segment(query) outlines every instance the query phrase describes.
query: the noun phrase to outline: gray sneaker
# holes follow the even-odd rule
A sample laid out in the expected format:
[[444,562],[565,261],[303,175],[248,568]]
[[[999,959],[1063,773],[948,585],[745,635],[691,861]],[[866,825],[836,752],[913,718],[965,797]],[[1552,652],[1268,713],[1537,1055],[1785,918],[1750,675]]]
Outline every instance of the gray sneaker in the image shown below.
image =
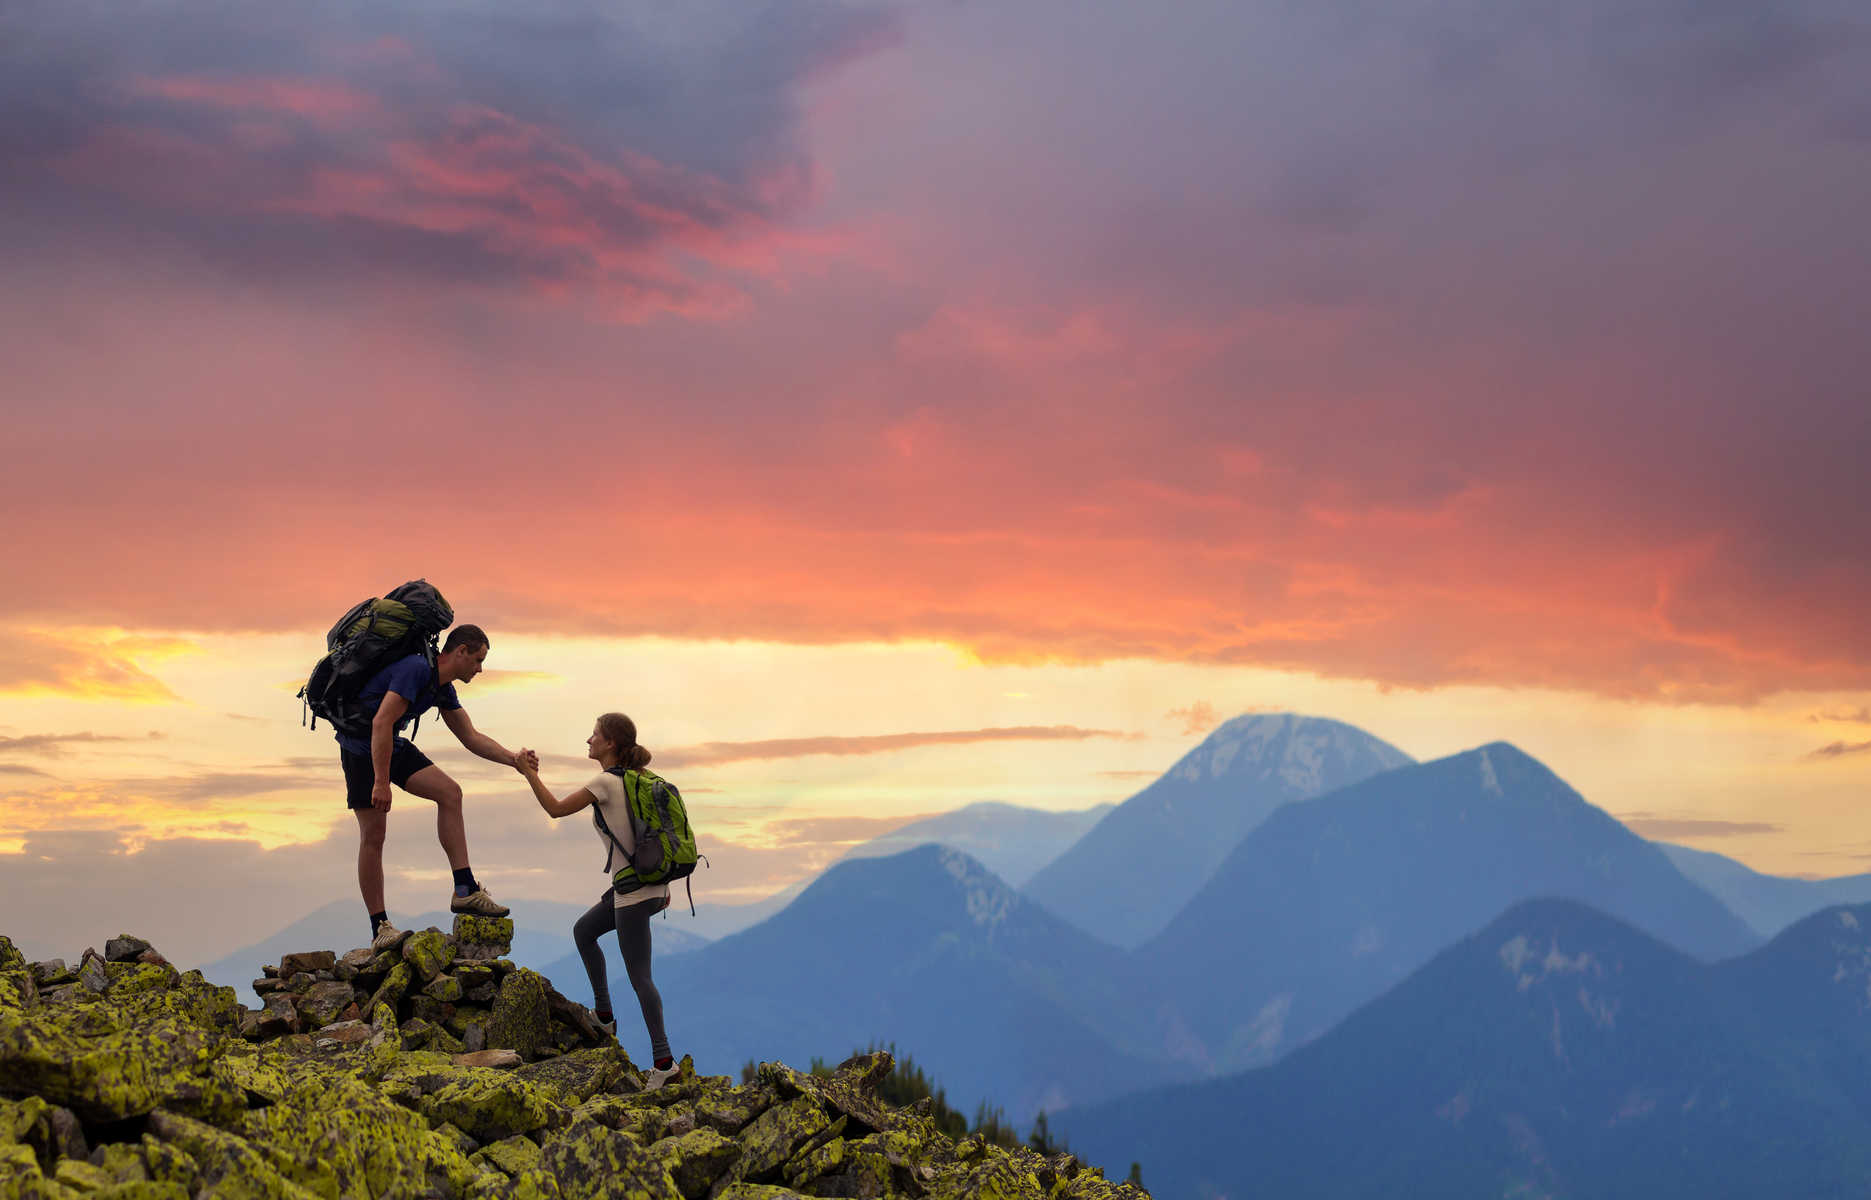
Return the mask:
[[397,948],[411,934],[407,931],[399,930],[386,920],[379,928],[371,943],[371,949],[378,954]]
[[652,1067],[644,1072],[644,1090],[649,1091],[659,1089],[680,1073],[681,1067],[679,1061],[674,1061],[668,1068],[658,1068]]
[[456,913],[466,913],[490,917],[506,917],[511,909],[496,902],[482,887],[465,896],[451,895],[450,910]]

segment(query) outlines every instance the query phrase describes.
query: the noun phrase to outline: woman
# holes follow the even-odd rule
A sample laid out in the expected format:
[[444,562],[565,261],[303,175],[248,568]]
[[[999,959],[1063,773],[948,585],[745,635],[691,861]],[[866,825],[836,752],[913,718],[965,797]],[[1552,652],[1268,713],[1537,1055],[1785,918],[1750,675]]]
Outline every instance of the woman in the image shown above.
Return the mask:
[[[669,905],[668,884],[646,885],[622,894],[611,889],[573,925],[574,940],[591,985],[597,1019],[613,1036],[617,1025],[611,1007],[601,943],[604,932],[615,930],[632,987],[636,993],[651,1040],[653,1067],[646,1075],[646,1088],[658,1088],[678,1073],[666,1039],[661,999],[652,978],[650,917]],[[604,769],[587,784],[562,800],[555,797],[538,776],[538,754],[522,749],[515,764],[545,812],[556,820],[592,806],[593,827],[606,849],[605,871],[608,877],[634,850],[634,835],[621,775],[611,773],[614,767],[640,771],[651,761],[651,751],[637,744],[637,731],[629,716],[612,712],[599,717],[587,742],[588,755]]]

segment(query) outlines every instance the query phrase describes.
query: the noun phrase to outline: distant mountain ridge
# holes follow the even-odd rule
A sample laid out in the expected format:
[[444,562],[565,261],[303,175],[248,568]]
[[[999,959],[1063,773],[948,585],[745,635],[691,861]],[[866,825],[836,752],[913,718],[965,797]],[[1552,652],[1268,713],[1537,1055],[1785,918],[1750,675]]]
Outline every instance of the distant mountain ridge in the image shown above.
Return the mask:
[[736,1065],[760,1054],[835,1059],[872,1040],[910,1045],[960,1106],[991,1096],[1021,1122],[1039,1108],[1053,1108],[1178,1077],[1176,1065],[1114,1049],[1136,1033],[1124,955],[1075,929],[1010,888],[966,854],[931,844],[888,858],[847,860],[832,867],[776,917],[655,968],[672,1042],[704,1061]]
[[1761,940],[1742,921],[1678,872],[1661,851],[1582,798],[1546,767],[1509,744],[1497,742],[1462,754],[1384,773],[1312,801],[1284,806],[1244,839],[1173,922],[1137,953],[1136,970],[1161,984],[1164,1050],[1215,1072],[1262,1064],[1323,1033],[1356,1007],[1380,995],[1445,947],[1519,901],[1539,896],[1565,897],[1596,905],[1699,957],[1716,958],[1747,952]]
[[1239,841],[1282,806],[1328,792],[1415,761],[1395,747],[1341,721],[1290,714],[1248,714],[1223,723],[1155,782],[1120,805],[1025,885],[1026,894],[1091,935],[1123,948],[1137,947],[1156,934],[1190,901]]
[[1871,1188],[1871,906],[1831,910],[1805,920],[1747,957],[1704,965],[1622,922],[1574,901],[1526,900],[1453,946],[1329,1033],[1273,1065],[1217,1080],[1160,1088],[1053,1116],[1052,1126],[1097,1161],[1146,1162],[1153,1193],[1166,1200],[1226,1195],[1304,1196],[1319,1200],[1385,1195],[1602,1197],[1608,1200],[1862,1196]]
[[1871,873],[1825,879],[1803,879],[1763,874],[1721,854],[1660,841],[1658,845],[1683,874],[1718,898],[1763,937],[1771,937],[1792,924],[1827,907],[1871,903]]
[[991,801],[982,801],[912,823],[890,833],[874,838],[849,852],[845,858],[890,856],[929,843],[945,845],[967,854],[1012,887],[1019,888],[1071,846],[1116,807],[1108,803],[1084,810],[1050,811]]

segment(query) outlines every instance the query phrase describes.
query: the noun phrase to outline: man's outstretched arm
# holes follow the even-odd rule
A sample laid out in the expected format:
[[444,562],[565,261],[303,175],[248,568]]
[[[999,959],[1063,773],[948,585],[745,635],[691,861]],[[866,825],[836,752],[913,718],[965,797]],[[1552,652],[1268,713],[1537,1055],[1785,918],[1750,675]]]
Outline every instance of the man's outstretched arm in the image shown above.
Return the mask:
[[476,730],[464,707],[441,711],[443,721],[466,749],[480,757],[507,766],[515,766],[517,757],[490,737]]

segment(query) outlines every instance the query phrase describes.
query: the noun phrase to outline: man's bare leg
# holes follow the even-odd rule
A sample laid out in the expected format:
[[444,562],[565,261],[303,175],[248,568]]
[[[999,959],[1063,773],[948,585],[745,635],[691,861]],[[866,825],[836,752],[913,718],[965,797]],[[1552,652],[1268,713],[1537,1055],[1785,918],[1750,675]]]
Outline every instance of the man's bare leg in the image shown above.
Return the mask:
[[375,808],[353,809],[358,821],[360,837],[357,865],[359,887],[367,911],[374,914],[384,911],[384,880],[382,856],[387,826],[387,812]]
[[409,793],[434,802],[437,806],[437,835],[452,870],[462,870],[470,865],[462,803],[463,793],[459,785],[439,767],[432,765],[413,773],[403,786]]

